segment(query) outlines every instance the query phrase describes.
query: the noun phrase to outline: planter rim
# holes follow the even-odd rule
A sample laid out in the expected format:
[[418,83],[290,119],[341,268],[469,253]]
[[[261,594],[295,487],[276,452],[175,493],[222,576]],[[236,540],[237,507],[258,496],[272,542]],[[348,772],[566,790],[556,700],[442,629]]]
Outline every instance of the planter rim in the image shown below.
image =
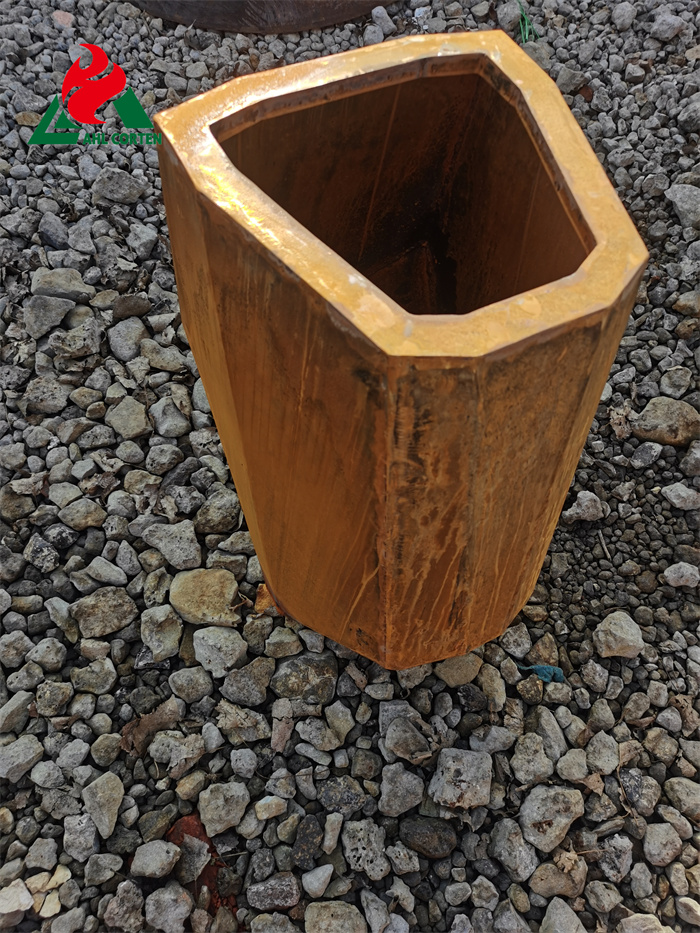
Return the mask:
[[[154,117],[164,140],[164,154],[181,162],[200,197],[215,205],[335,308],[356,329],[389,356],[472,358],[511,350],[515,344],[541,340],[574,321],[596,319],[630,287],[649,254],[598,159],[552,79],[504,32],[496,30],[468,33],[414,36],[233,79]],[[494,65],[506,78],[509,96],[539,148],[548,171],[556,172],[578,227],[588,227],[591,250],[577,270],[570,275],[461,315],[414,315],[405,310],[276,203],[235,166],[219,143],[263,117],[299,109],[404,81],[443,74],[477,73],[493,84]],[[355,86],[363,76],[369,76],[375,83]]]

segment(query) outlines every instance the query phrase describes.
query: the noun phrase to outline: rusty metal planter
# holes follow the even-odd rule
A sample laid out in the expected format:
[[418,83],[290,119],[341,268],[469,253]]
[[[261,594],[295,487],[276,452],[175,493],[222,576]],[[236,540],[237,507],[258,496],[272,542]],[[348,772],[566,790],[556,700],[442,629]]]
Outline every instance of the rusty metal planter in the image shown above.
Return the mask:
[[392,669],[464,653],[503,632],[534,588],[648,255],[592,150],[551,80],[501,31],[409,38],[234,80],[156,117],[162,135],[161,171],[183,319],[269,588],[288,615]]

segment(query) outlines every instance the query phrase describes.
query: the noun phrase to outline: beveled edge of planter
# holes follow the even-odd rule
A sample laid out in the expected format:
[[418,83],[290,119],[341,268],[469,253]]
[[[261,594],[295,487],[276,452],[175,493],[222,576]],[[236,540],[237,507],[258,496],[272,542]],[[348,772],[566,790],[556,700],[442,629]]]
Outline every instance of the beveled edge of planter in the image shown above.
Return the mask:
[[[504,351],[523,341],[536,341],[555,330],[611,307],[648,261],[648,252],[597,158],[552,79],[502,31],[495,31],[410,37],[234,79],[155,116],[155,123],[167,142],[160,153],[179,159],[199,195],[224,212],[341,313],[351,325],[389,356],[473,358]],[[310,92],[305,102],[283,108],[285,112],[316,104],[324,87],[369,75],[386,85],[438,73],[457,55],[490,82],[489,63],[505,75],[522,118],[540,151],[548,149],[568,196],[588,228],[595,246],[577,270],[564,278],[461,315],[416,315],[409,313],[295,219],[236,168],[218,141],[252,125],[251,110],[265,104],[282,106],[279,99]],[[419,68],[419,72],[396,78],[397,69]],[[361,92],[369,86],[332,95],[329,99]]]

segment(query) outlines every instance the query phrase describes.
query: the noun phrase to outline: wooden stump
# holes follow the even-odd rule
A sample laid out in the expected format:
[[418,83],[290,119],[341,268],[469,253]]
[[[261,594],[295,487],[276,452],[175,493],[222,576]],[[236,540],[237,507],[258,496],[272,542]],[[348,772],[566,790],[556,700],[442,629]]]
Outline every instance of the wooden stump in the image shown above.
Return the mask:
[[163,138],[160,166],[183,319],[270,592],[288,615],[390,668],[404,668],[461,654],[501,634],[527,600],[535,584],[648,258],[641,240],[560,93],[545,73],[501,31],[409,38],[234,80],[155,117]]

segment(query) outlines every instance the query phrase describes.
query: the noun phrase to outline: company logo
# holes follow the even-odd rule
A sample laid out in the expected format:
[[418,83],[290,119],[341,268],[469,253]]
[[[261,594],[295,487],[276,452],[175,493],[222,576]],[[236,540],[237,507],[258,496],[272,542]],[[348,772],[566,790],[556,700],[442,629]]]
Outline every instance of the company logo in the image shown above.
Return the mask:
[[[105,144],[111,140],[114,144],[161,143],[161,135],[153,133],[153,124],[131,88],[126,88],[127,81],[125,72],[119,65],[111,62],[102,48],[96,45],[86,43],[81,45],[91,53],[92,61],[85,67],[81,67],[79,59],[75,61],[68,71],[62,84],[60,99],[57,93],[30,138],[30,144],[46,145]],[[125,128],[140,132],[114,133],[110,136],[100,132],[85,132],[80,140],[81,127],[70,121],[69,117],[81,124],[103,125],[105,121],[97,115],[97,110],[114,97],[114,106]],[[112,69],[103,75],[111,63]]]

